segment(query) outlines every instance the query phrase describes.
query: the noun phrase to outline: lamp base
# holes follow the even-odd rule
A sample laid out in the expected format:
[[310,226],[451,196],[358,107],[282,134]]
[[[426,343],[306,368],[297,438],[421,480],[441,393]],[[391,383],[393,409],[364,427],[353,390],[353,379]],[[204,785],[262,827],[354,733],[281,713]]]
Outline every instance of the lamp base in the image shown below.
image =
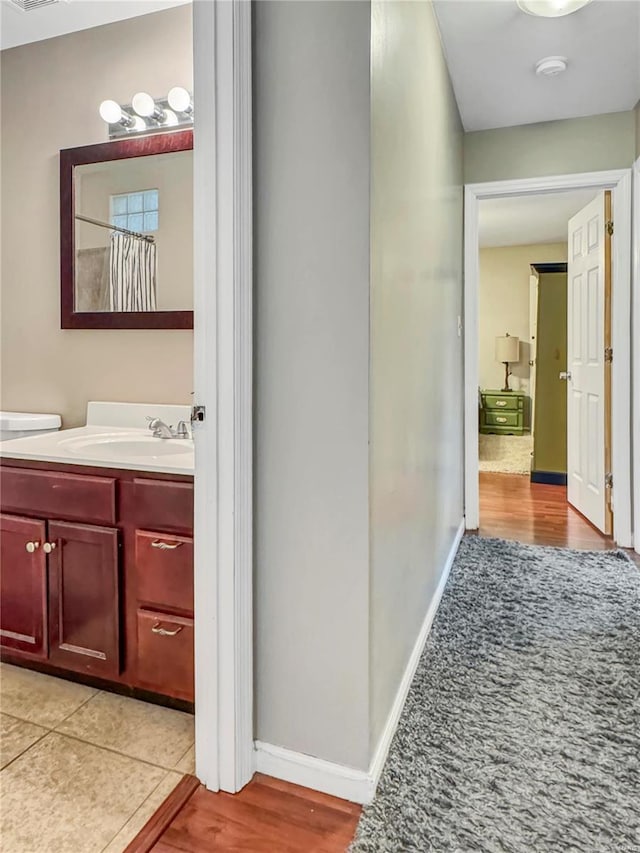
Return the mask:
[[509,370],[509,363],[504,361],[505,367],[505,386],[502,390],[503,394],[504,393],[513,391],[509,386],[509,376],[512,374]]

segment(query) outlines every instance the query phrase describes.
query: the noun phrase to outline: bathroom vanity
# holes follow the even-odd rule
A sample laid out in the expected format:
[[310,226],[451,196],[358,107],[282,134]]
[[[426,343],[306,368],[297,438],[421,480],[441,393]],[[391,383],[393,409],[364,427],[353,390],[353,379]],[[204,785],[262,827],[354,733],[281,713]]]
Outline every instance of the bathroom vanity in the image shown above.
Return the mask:
[[[193,703],[193,475],[178,470],[193,471],[193,448],[190,440],[176,448],[142,429],[91,425],[82,429],[0,443],[0,522],[2,571],[0,589],[0,648],[4,661],[33,666],[52,673],[89,677],[134,692],[139,691]],[[109,465],[109,456],[120,461]]]

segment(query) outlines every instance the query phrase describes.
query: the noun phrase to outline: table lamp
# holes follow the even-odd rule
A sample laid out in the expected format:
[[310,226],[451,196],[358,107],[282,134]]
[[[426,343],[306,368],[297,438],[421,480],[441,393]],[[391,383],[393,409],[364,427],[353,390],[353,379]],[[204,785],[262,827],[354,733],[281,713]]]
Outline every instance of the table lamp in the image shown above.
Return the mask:
[[512,390],[509,386],[509,377],[511,374],[509,367],[509,363],[517,363],[519,360],[519,338],[511,336],[507,333],[503,336],[498,336],[495,340],[495,360],[505,364],[505,386],[501,391],[508,392]]

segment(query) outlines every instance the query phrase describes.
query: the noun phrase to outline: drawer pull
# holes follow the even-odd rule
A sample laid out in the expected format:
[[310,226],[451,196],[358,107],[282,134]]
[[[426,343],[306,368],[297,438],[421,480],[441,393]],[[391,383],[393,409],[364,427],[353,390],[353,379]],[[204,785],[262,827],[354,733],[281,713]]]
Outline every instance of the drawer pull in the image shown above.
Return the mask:
[[168,630],[162,627],[160,622],[156,622],[152,627],[152,633],[157,634],[163,636],[168,636],[170,637],[175,636],[183,630],[183,626],[177,626],[175,630]]
[[45,542],[43,546],[43,548],[44,552],[48,554],[52,553],[52,551],[56,549],[56,543],[54,542]]
[[497,416],[495,420],[499,423],[507,423],[507,418]]
[[497,400],[495,403],[496,407],[505,407],[507,406],[507,402],[503,400]]
[[30,541],[26,543],[25,547],[27,552],[31,554],[35,553],[36,550],[40,547],[40,543],[36,541]]
[[182,542],[176,542],[170,543],[159,540],[155,540],[151,543],[151,547],[158,549],[165,550],[175,550],[183,544]]

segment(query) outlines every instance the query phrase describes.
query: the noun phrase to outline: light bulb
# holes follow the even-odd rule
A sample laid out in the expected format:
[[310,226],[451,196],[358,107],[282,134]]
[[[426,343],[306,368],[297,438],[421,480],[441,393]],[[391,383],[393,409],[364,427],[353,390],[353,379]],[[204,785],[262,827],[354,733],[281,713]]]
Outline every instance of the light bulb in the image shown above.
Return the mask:
[[144,117],[152,117],[157,111],[156,105],[154,99],[148,94],[144,92],[139,92],[132,97],[132,104],[133,108],[138,115]]
[[176,126],[179,122],[176,113],[171,110],[165,110],[164,113],[163,125],[170,126]]
[[178,112],[186,112],[190,111],[192,104],[190,93],[184,88],[177,85],[170,90],[167,96],[167,100],[172,109]]
[[99,114],[104,121],[110,124],[115,124],[121,121],[123,114],[121,106],[113,100],[104,100],[100,105],[99,110]]

